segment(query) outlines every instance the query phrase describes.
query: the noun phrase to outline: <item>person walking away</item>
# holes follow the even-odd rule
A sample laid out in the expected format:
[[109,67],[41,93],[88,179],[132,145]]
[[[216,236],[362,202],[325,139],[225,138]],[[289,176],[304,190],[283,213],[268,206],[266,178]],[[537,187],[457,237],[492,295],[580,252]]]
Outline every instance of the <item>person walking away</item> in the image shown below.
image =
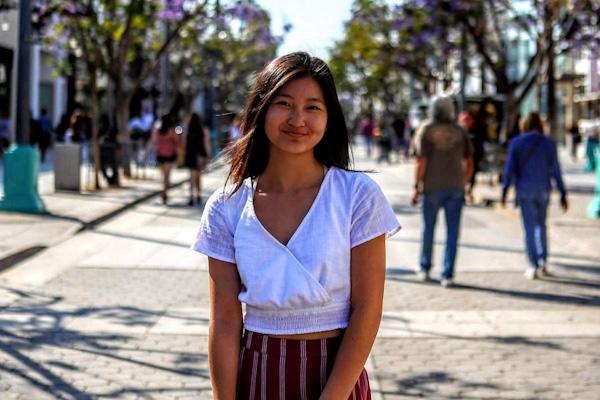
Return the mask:
[[577,157],[578,147],[582,140],[581,133],[580,135],[578,124],[579,123],[575,122],[568,131],[571,139],[571,157],[573,162],[577,161]]
[[476,182],[477,173],[481,170],[481,165],[485,157],[484,143],[485,139],[485,125],[477,121],[472,110],[469,110],[462,113],[459,117],[459,124],[463,129],[467,131],[470,140],[473,146],[473,169],[469,183],[466,196],[467,199],[470,204],[474,204],[474,197],[473,193]]
[[42,108],[41,113],[39,120],[40,134],[41,132],[40,139],[38,144],[40,149],[41,163],[45,162],[46,156],[47,151],[51,144],[52,136],[52,123],[50,119],[47,114],[48,113],[46,108]]
[[65,142],[66,138],[66,133],[69,128],[70,124],[70,117],[67,113],[63,113],[58,124],[56,125],[55,130],[55,138],[56,142]]
[[384,161],[390,164],[390,154],[392,147],[392,128],[390,119],[386,116],[384,116],[378,130],[377,141],[379,148],[379,156],[376,162],[380,163]]
[[[380,324],[385,273],[385,238],[400,229],[395,215],[378,185],[364,173],[350,171],[349,135],[330,69],[323,61],[304,53],[292,53],[275,59],[258,75],[241,123],[242,137],[235,146],[228,180],[231,184],[217,190],[206,202],[194,248],[209,257],[210,312],[208,358],[214,399],[371,399],[368,377],[364,367]],[[246,304],[244,319],[241,302]]]
[[8,111],[3,111],[0,115],[0,158],[2,158],[5,151],[9,148],[11,139],[11,134],[12,126],[11,121],[8,114]]
[[424,225],[420,260],[419,279],[428,282],[430,270],[432,266],[433,242],[438,211],[444,209],[447,234],[443,267],[440,284],[445,287],[453,285],[454,271],[462,209],[464,201],[464,189],[471,176],[473,168],[473,148],[466,131],[455,122],[455,109],[453,101],[450,97],[438,97],[432,101],[429,112],[429,119],[422,124],[416,134],[416,149],[417,153],[416,176],[412,204],[416,206],[422,193],[423,195],[422,213]]
[[192,206],[197,203],[202,204],[201,195],[202,187],[201,183],[202,173],[212,155],[210,139],[208,130],[204,125],[202,118],[197,113],[193,113],[189,120],[186,135],[184,139],[184,166],[190,170],[190,197],[188,205]]
[[364,138],[367,149],[367,158],[371,157],[372,146],[373,138],[375,133],[376,125],[372,113],[369,113],[365,119],[361,123],[361,133]]
[[161,196],[163,204],[167,204],[168,200],[168,190],[170,186],[170,176],[173,164],[177,159],[177,153],[179,145],[179,138],[176,132],[176,125],[173,117],[169,114],[164,114],[161,119],[160,126],[154,130],[148,143],[144,158],[146,160],[148,154],[152,148],[155,148],[156,154],[156,160],[160,167],[163,184],[163,191]]
[[131,152],[135,168],[133,176],[136,178],[142,178],[144,166],[144,154],[142,149],[145,148],[145,142],[144,138],[146,130],[146,125],[141,115],[135,115],[128,121],[128,135],[130,140]]
[[508,189],[513,183],[516,188],[516,199],[521,210],[521,214],[525,235],[525,245],[530,266],[526,270],[525,275],[527,279],[534,279],[548,273],[547,268],[547,238],[546,217],[552,186],[550,180],[554,181],[560,193],[560,204],[565,213],[568,209],[567,193],[564,186],[557,154],[557,144],[552,138],[545,136],[543,126],[539,114],[532,112],[522,121],[521,128],[522,134],[513,139],[509,147],[504,173],[501,204],[505,208]]
[[397,154],[397,161],[399,162],[401,159],[401,154],[406,156],[407,152],[407,148],[408,144],[406,142],[405,135],[406,123],[404,117],[397,115],[392,124],[393,132],[395,136],[396,140],[396,146],[394,150]]

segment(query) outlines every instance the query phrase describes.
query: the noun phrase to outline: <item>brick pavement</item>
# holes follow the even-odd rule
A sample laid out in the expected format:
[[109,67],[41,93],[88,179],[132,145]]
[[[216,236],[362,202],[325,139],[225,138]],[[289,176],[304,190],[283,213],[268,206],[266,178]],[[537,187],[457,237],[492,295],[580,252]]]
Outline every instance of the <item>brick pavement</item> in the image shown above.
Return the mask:
[[[600,258],[592,250],[598,225],[574,213],[563,216],[551,210],[552,278],[530,282],[521,277],[524,263],[518,216],[514,211],[480,207],[466,208],[457,275],[457,287],[447,290],[434,283],[418,283],[412,272],[417,259],[420,227],[419,210],[407,205],[412,175],[411,164],[381,166],[382,173],[374,175],[392,202],[404,229],[389,242],[388,268],[383,325],[371,357],[373,384],[384,399],[414,398],[451,399],[505,398],[510,399],[596,399],[599,392],[599,356]],[[206,359],[207,285],[206,260],[186,249],[196,232],[200,209],[185,207],[186,195],[183,188],[175,191],[173,205],[164,208],[153,199],[103,224],[52,247],[0,275],[0,369],[0,390],[4,391],[2,398],[39,399],[143,398],[147,399],[210,398]],[[206,178],[207,192],[221,182],[224,171],[217,171]],[[360,167],[369,168],[374,165],[361,162]]]

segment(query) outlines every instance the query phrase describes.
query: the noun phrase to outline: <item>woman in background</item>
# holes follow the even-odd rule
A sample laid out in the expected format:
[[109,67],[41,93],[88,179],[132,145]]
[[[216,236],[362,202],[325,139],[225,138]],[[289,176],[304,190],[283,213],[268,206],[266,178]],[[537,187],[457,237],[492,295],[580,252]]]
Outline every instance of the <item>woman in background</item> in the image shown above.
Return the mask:
[[179,138],[176,132],[175,121],[171,115],[166,114],[162,116],[159,127],[153,130],[151,137],[146,148],[146,153],[144,157],[144,163],[150,150],[154,147],[156,148],[156,158],[160,167],[163,184],[162,200],[163,204],[167,204],[168,200],[168,190],[170,186],[170,177],[172,166],[177,158],[177,152],[180,145]]
[[202,188],[201,181],[201,174],[212,154],[209,134],[207,129],[204,125],[202,119],[197,113],[193,113],[190,118],[188,124],[187,133],[184,139],[184,147],[185,151],[184,158],[184,166],[190,170],[190,197],[188,205],[201,204],[201,192]]

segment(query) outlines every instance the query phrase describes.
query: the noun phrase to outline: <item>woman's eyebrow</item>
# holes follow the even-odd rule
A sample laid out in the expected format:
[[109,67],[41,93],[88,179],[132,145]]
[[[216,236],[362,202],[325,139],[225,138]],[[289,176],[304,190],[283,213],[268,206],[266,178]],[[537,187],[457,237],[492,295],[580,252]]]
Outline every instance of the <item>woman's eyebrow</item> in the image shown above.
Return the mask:
[[[276,97],[274,98],[281,97],[293,99],[293,96],[290,95],[286,93],[280,93],[274,96]],[[325,104],[324,100],[323,100],[320,98],[310,97],[312,98],[308,98],[307,101],[319,102],[323,104]]]

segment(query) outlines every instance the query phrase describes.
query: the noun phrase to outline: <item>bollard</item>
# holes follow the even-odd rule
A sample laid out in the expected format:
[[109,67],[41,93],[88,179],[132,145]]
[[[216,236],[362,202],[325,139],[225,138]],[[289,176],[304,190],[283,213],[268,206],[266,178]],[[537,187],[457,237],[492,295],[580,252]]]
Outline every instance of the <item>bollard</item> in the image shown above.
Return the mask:
[[4,164],[4,196],[0,201],[0,210],[30,213],[45,213],[45,206],[38,193],[39,151],[30,146],[18,145],[14,145],[5,153]]
[[596,176],[595,193],[594,197],[587,207],[587,213],[588,217],[593,218],[600,218],[600,149],[596,148],[595,155],[595,161],[596,159],[595,168]]

